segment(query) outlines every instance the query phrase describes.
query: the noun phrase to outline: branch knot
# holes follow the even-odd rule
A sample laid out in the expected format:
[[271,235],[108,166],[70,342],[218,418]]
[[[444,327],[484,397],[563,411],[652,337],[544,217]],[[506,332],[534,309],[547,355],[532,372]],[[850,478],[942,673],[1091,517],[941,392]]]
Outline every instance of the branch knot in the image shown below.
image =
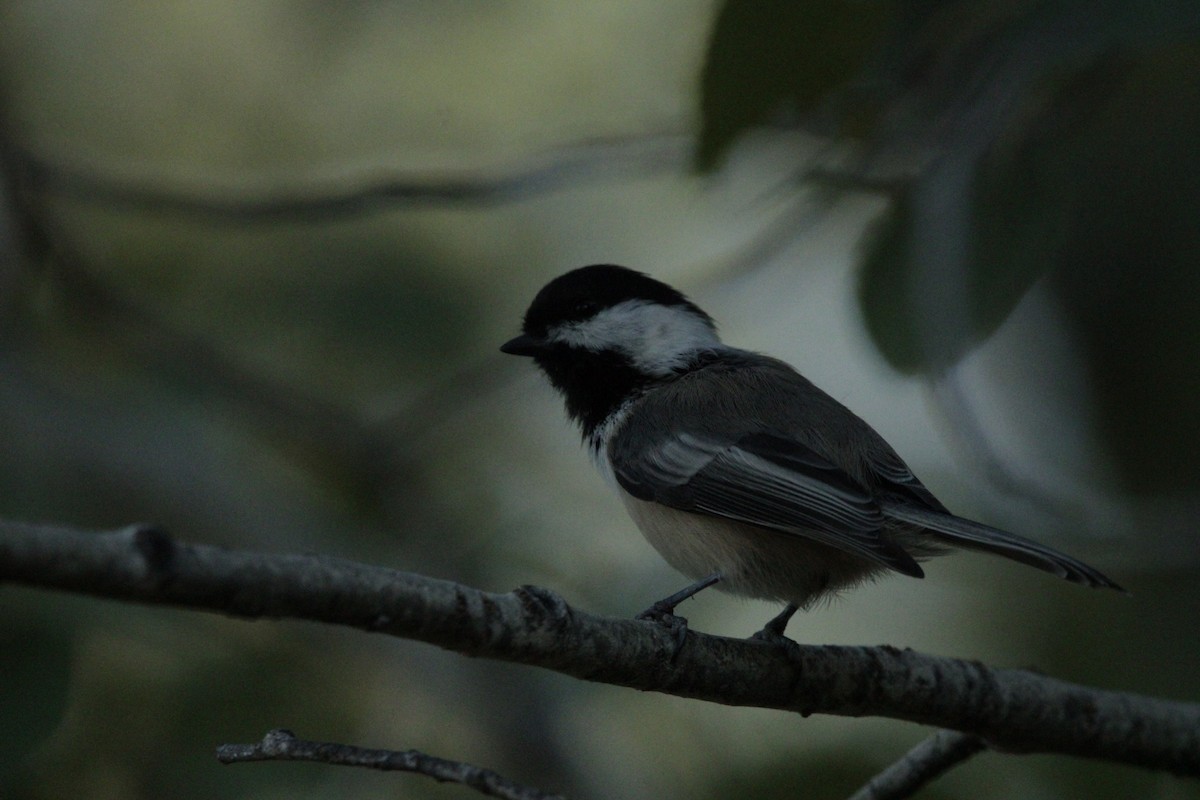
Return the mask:
[[140,557],[146,569],[146,576],[156,584],[161,584],[173,573],[177,542],[160,526],[149,524],[136,524],[128,529],[133,547]]
[[560,631],[571,621],[572,615],[570,607],[561,595],[546,588],[530,585],[523,585],[516,588],[513,592],[519,602],[526,617],[540,629]]

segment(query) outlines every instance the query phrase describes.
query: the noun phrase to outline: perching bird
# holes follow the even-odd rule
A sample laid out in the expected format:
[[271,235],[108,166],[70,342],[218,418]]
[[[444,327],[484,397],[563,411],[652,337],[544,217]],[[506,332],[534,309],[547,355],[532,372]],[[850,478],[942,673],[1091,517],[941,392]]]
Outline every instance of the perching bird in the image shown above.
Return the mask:
[[710,585],[734,594],[784,603],[787,607],[764,628],[763,634],[781,637],[792,614],[821,597],[892,571],[916,578],[924,577],[918,561],[959,547],[995,553],[1088,586],[1119,589],[1116,583],[1088,565],[1039,543],[952,514],[923,486],[892,447],[868,424],[782,361],[722,344],[711,318],[677,290],[641,273],[611,264],[576,269],[551,281],[537,295],[524,316],[523,333],[500,347],[504,353],[531,357],[561,394],[599,469],[611,478],[635,523],[668,563],[697,582],[650,607],[642,616],[669,617],[678,603]]

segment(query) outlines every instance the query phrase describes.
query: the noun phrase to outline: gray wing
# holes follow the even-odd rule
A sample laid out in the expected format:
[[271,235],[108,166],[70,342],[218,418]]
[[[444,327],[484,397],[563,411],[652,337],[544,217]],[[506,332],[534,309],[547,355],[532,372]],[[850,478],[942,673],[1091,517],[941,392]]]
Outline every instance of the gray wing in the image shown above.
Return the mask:
[[884,533],[885,515],[871,494],[842,470],[801,442],[766,432],[752,432],[730,441],[699,433],[683,433],[675,437],[658,438],[634,453],[627,446],[613,464],[618,483],[633,496],[681,510],[740,521],[800,536],[851,553],[917,578],[924,575],[915,559]]

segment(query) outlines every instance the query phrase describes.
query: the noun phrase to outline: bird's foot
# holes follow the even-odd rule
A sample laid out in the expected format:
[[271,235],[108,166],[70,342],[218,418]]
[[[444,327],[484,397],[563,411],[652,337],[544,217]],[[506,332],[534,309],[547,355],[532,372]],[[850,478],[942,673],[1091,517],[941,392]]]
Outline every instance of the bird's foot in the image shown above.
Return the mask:
[[674,614],[675,608],[685,600],[693,596],[700,591],[719,582],[722,578],[722,573],[714,572],[708,576],[663,599],[656,602],[638,615],[635,619],[653,621],[665,627],[672,633],[674,645],[670,661],[675,662],[682,648],[688,631],[687,619]]
[[672,646],[670,658],[671,663],[676,661],[686,639],[688,631],[688,623],[686,618],[674,614],[674,604],[669,605],[664,601],[658,601],[634,617],[638,620],[653,622],[665,628],[672,638]]
[[774,646],[782,650],[789,650],[798,646],[796,642],[785,635],[764,627],[749,638],[753,641],[760,642]]
[[786,628],[790,620],[798,609],[797,604],[788,604],[783,611],[765,624],[762,629],[751,636],[752,640],[775,645],[779,647],[789,649],[797,644],[785,635]]

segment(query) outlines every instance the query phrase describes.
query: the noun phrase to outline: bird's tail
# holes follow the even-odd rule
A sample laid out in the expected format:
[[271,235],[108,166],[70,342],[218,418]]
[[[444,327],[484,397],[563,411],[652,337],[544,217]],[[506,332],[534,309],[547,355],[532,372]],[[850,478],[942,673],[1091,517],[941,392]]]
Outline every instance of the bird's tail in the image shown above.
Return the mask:
[[1097,570],[1072,557],[1044,545],[999,529],[949,514],[902,503],[888,503],[882,509],[885,516],[893,520],[919,526],[950,545],[989,552],[1053,573],[1069,581],[1092,587],[1124,591],[1119,585]]

